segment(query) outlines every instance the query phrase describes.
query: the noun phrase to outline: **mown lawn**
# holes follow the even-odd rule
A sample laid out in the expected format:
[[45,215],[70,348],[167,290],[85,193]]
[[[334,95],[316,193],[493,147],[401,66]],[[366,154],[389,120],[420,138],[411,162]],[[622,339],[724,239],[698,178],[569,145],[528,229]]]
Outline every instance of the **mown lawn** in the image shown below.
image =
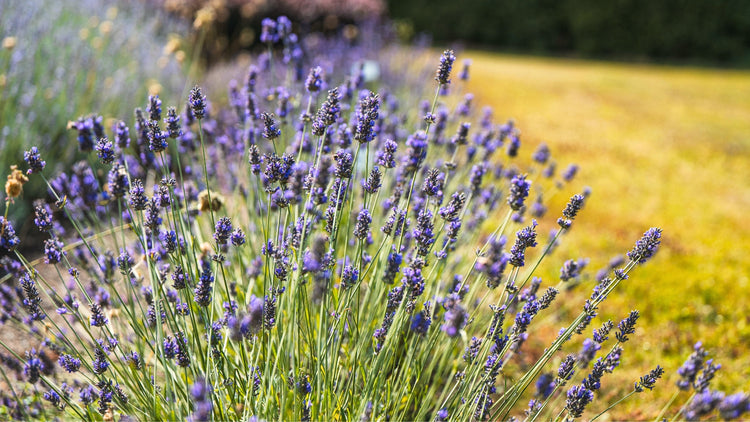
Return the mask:
[[[635,339],[626,345],[617,389],[626,391],[642,372],[659,363],[667,369],[666,379],[653,394],[644,393],[610,414],[615,419],[652,415],[675,392],[676,371],[696,341],[701,341],[723,366],[712,387],[730,392],[750,390],[750,304],[750,226],[747,215],[750,210],[750,72],[714,70],[519,57],[467,51],[462,56],[473,60],[469,91],[477,96],[477,104],[492,105],[496,119],[514,118],[522,133],[522,141],[532,145],[547,142],[560,169],[575,161],[582,169],[570,189],[592,188],[593,194],[566,241],[567,246],[546,263],[548,279],[558,276],[552,265],[570,258],[589,257],[591,273],[604,266],[611,256],[626,252],[645,230],[654,225],[664,228],[663,245],[655,259],[633,272],[630,281],[604,306],[602,314],[619,320],[632,308],[643,313]],[[549,212],[559,212],[572,191],[554,197]],[[603,391],[615,387],[615,380],[604,378]],[[676,403],[687,400],[686,393]]]

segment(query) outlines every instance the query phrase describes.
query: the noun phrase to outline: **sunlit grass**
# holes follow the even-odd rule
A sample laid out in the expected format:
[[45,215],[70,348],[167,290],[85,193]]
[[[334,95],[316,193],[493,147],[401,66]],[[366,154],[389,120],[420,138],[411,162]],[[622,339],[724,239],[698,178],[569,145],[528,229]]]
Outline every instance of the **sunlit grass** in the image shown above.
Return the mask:
[[[633,239],[646,228],[659,225],[665,231],[663,249],[651,264],[640,269],[608,309],[639,309],[642,314],[638,344],[633,343],[624,358],[629,361],[618,376],[631,378],[650,361],[667,367],[668,382],[656,388],[654,396],[645,396],[613,411],[612,418],[653,414],[674,391],[675,372],[694,342],[701,340],[723,366],[713,386],[730,391],[750,389],[750,370],[743,357],[750,353],[750,315],[747,304],[750,268],[750,226],[745,222],[750,205],[750,72],[679,68],[552,59],[534,59],[467,51],[463,56],[473,60],[470,88],[480,104],[492,105],[497,118],[513,117],[523,131],[522,142],[549,144],[559,169],[574,161],[582,167],[575,183],[592,186],[593,192],[583,217],[566,241],[565,256],[556,256],[560,263],[580,250],[591,259],[590,268],[595,271],[611,257],[626,250]],[[564,205],[565,195],[554,198],[550,210]],[[626,389],[628,383],[617,383],[619,388]]]

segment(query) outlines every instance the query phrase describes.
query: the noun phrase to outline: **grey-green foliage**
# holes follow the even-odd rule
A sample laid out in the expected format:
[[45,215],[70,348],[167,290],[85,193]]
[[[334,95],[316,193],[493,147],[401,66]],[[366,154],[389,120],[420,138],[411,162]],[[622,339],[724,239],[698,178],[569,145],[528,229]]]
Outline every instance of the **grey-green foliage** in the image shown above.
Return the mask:
[[[173,56],[162,58],[170,33],[184,33],[188,28],[140,2],[128,2],[108,0],[0,0],[0,39],[15,38],[14,48],[0,48],[0,152],[0,178],[8,173],[10,164],[22,164],[24,150],[35,144],[43,153],[49,167],[68,167],[79,154],[70,141],[76,137],[75,132],[66,129],[67,122],[93,112],[104,116],[107,131],[111,129],[106,119],[113,117],[132,116],[134,107],[146,105],[149,86],[157,83],[162,86],[161,95],[166,100],[179,99],[186,81],[184,69]],[[31,183],[25,187],[27,198],[43,196],[41,183]],[[23,215],[28,206],[22,202],[13,208],[17,215]]]

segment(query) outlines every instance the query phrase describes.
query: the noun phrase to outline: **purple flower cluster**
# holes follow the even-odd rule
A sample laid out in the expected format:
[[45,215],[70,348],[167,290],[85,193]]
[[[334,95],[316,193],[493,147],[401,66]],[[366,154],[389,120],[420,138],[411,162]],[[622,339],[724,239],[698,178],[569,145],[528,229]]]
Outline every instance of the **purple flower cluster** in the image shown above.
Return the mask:
[[558,218],[557,222],[560,227],[564,229],[568,229],[572,226],[572,221],[583,207],[585,199],[585,195],[577,194],[570,198],[570,200],[563,211],[563,217]]
[[272,141],[280,136],[281,136],[281,131],[278,127],[277,123],[274,118],[272,114],[268,113],[262,113],[260,117],[263,121],[264,127],[262,134],[264,138]]
[[188,102],[188,108],[193,118],[200,120],[204,118],[206,114],[207,102],[205,95],[202,92],[201,87],[196,86],[191,90]]
[[205,379],[201,378],[195,381],[190,388],[190,394],[192,401],[194,404],[194,410],[192,414],[188,419],[192,422],[197,422],[211,420],[213,412],[212,387]]
[[15,230],[10,221],[9,221],[2,216],[0,216],[0,250],[13,251],[17,247],[21,240],[16,236]]
[[41,306],[41,299],[35,281],[27,271],[21,278],[19,282],[23,296],[22,303],[32,321],[41,321],[46,318],[46,314]]
[[356,126],[354,132],[354,139],[361,143],[371,142],[377,133],[376,131],[375,124],[379,116],[380,99],[378,95],[372,92],[368,92],[360,100],[356,116]]
[[233,228],[231,220],[229,217],[221,217],[216,223],[215,227],[214,240],[220,245],[226,245],[232,233]]
[[376,161],[378,165],[382,166],[387,169],[396,167],[395,156],[397,151],[398,145],[394,140],[388,139],[383,144],[382,150],[379,151],[377,160]]
[[450,75],[454,63],[456,59],[453,50],[445,50],[440,59],[440,63],[436,72],[435,80],[441,85],[450,83]]
[[194,290],[194,302],[200,306],[206,307],[211,303],[212,299],[214,276],[209,263],[204,262],[199,280]]
[[575,385],[568,389],[565,409],[568,411],[568,415],[573,418],[577,418],[581,417],[586,407],[594,398],[594,393],[583,386]]
[[510,251],[509,263],[515,267],[522,267],[525,263],[525,252],[527,248],[537,246],[536,237],[536,233],[535,229],[537,225],[536,220],[533,220],[531,226],[527,226],[516,233],[516,241]]
[[664,369],[657,365],[657,367],[644,376],[640,377],[639,381],[635,382],[634,390],[637,392],[642,392],[644,389],[653,390],[657,381],[664,373]]
[[340,98],[338,88],[332,88],[328,93],[327,99],[320,107],[312,124],[312,132],[314,135],[321,136],[325,134],[327,128],[334,124],[338,120],[341,110],[339,102]]
[[641,239],[636,242],[635,247],[626,255],[633,261],[642,264],[649,260],[656,252],[661,242],[662,229],[654,227],[646,231]]
[[26,174],[41,173],[46,165],[45,161],[41,159],[41,155],[37,147],[33,146],[30,150],[24,153],[24,160],[29,167]]
[[308,93],[315,93],[321,90],[324,84],[323,77],[323,70],[320,66],[316,66],[311,69],[305,82],[305,87]]
[[517,175],[512,179],[509,193],[507,201],[510,207],[515,211],[519,210],[524,206],[524,202],[528,195],[531,184],[532,183],[526,180],[526,175]]
[[444,322],[441,328],[449,337],[454,337],[458,335],[468,321],[468,313],[464,307],[460,304],[460,297],[456,294],[451,294],[443,300],[442,304],[445,310],[444,318]]

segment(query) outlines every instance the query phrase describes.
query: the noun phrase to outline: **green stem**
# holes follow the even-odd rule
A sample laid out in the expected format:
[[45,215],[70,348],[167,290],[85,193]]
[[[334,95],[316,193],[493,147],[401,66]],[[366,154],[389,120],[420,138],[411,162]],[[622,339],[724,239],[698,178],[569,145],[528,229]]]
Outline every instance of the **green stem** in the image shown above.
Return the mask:
[[591,419],[590,418],[590,422],[592,422],[600,417],[620,403],[622,402],[631,396],[637,393],[637,391],[633,390],[615,402],[613,403],[603,411],[598,414]]
[[678,388],[673,394],[667,403],[663,406],[658,415],[654,420],[654,422],[660,422],[669,408],[670,408],[672,404],[677,398],[680,393],[680,391]]

